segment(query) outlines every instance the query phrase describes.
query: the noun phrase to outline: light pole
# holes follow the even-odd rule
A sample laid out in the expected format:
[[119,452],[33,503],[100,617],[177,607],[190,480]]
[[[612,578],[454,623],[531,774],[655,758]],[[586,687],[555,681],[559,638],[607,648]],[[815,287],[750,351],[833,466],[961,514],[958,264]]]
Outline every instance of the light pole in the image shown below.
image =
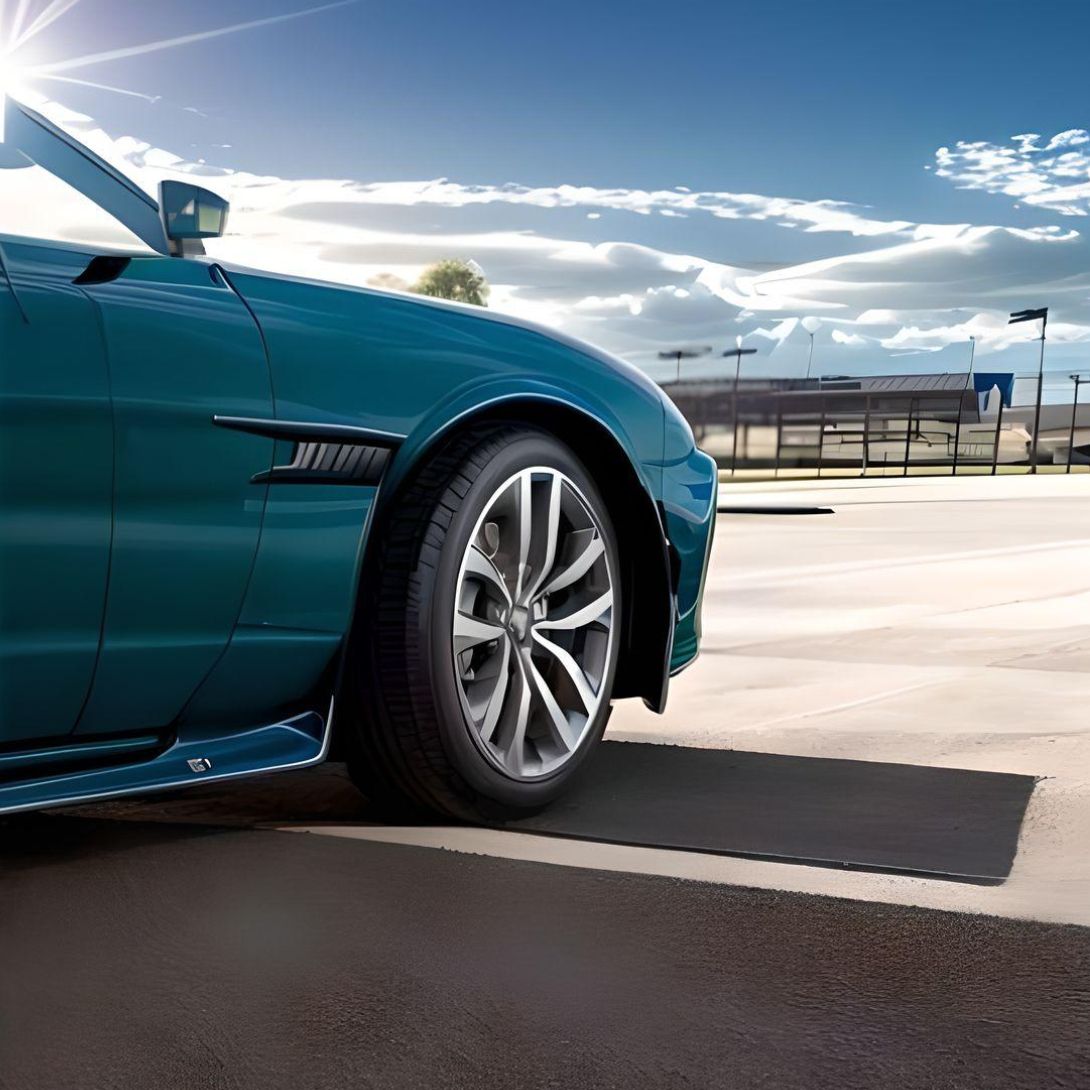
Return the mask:
[[[954,436],[954,445],[952,461],[952,475],[957,475],[963,407],[963,397],[958,404],[958,411]],[[975,355],[976,338],[973,334],[969,336],[970,352],[969,368],[964,389],[966,393],[973,384],[973,370]]]
[[755,354],[757,350],[753,348],[743,348],[741,335],[736,340],[735,348],[726,350],[723,354],[724,357],[735,356],[736,362],[732,401],[732,450],[731,475],[735,474],[737,455],[739,415],[738,408],[740,373],[740,362],[743,355]]
[[821,325],[820,319],[812,317],[807,317],[802,319],[801,326],[808,335],[810,340],[806,376],[807,380],[811,377],[811,373],[814,351],[815,336]]
[[1069,451],[1065,473],[1070,474],[1074,450],[1076,422],[1080,382],[1082,381],[1081,374],[1076,373],[1069,376],[1075,385],[1074,390],[1069,439]]
[[658,358],[664,360],[676,360],[676,373],[675,382],[680,382],[681,359],[692,359],[699,358],[712,352],[712,346],[695,346],[697,347],[681,348],[659,351]]
[[1035,475],[1037,471],[1037,459],[1043,391],[1043,366],[1047,324],[1048,308],[1029,309],[1011,313],[1008,324],[1015,324],[1028,321],[1041,320],[1040,352],[1033,435],[1030,456],[1030,473]]

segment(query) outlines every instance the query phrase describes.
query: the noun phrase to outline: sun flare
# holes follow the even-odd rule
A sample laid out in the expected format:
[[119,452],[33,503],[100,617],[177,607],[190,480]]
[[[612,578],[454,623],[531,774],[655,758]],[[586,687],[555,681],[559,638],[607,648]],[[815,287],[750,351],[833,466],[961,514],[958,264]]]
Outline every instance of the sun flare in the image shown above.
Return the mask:
[[[356,3],[360,0],[336,0],[300,10],[207,30],[202,30],[138,45],[124,45],[88,54],[65,52],[63,26],[54,26],[84,0],[0,0],[0,143],[4,138],[4,116],[8,96],[18,98],[41,82],[60,83],[155,101],[158,96],[145,92],[123,88],[70,75],[77,70],[101,66],[128,58],[180,47],[215,38],[301,18]],[[27,47],[33,42],[37,57],[51,56],[48,61],[32,58]]]
[[18,98],[25,90],[23,85],[24,77],[22,66],[0,46],[0,144],[5,141],[5,122],[6,104],[8,95]]

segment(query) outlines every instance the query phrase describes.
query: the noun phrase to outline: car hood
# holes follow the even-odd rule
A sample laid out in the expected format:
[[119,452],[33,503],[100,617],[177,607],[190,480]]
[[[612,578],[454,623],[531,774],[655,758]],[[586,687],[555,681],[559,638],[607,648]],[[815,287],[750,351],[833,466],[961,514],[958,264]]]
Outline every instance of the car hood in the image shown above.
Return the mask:
[[481,307],[405,292],[349,285],[257,269],[225,262],[216,262],[228,272],[320,288],[332,293],[394,299],[421,307],[455,313],[490,323],[523,329],[552,340],[597,361],[613,372],[642,388],[649,394],[672,407],[672,403],[659,387],[638,367],[592,344],[558,330],[530,320]]

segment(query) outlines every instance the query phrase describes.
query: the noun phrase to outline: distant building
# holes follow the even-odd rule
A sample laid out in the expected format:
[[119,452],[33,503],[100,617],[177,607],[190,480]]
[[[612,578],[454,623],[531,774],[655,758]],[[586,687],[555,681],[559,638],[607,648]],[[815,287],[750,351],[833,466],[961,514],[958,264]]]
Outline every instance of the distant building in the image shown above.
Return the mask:
[[[698,439],[722,464],[754,469],[818,466],[867,469],[883,466],[939,466],[979,464],[1027,462],[1030,450],[1033,406],[1013,406],[1015,374],[1008,372],[858,376],[829,376],[811,379],[742,378],[736,386],[732,378],[686,380],[662,384],[693,427]],[[1065,463],[1070,445],[1072,405],[1043,406],[1039,461]],[[1078,407],[1073,462],[1090,461],[1078,448],[1090,444],[1090,404]]]

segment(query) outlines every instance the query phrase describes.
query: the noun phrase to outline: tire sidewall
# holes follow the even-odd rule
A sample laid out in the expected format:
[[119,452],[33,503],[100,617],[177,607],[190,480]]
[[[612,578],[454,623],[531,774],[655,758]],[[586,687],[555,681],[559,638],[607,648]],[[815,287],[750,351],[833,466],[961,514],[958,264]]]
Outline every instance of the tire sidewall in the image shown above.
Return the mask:
[[[542,433],[528,432],[508,443],[476,476],[452,518],[441,546],[439,563],[430,590],[430,601],[421,601],[419,638],[428,651],[422,658],[430,672],[429,684],[441,741],[448,760],[474,792],[508,809],[531,811],[546,805],[562,793],[592,752],[604,732],[610,713],[610,699],[619,651],[620,613],[619,558],[616,537],[605,502],[586,469],[568,449]],[[602,685],[605,696],[579,747],[563,766],[547,777],[531,781],[517,781],[490,764],[471,735],[456,677],[451,638],[458,582],[465,553],[482,512],[498,488],[520,470],[542,465],[563,472],[581,491],[597,517],[606,546],[613,583],[614,601],[612,623],[614,636]]]

